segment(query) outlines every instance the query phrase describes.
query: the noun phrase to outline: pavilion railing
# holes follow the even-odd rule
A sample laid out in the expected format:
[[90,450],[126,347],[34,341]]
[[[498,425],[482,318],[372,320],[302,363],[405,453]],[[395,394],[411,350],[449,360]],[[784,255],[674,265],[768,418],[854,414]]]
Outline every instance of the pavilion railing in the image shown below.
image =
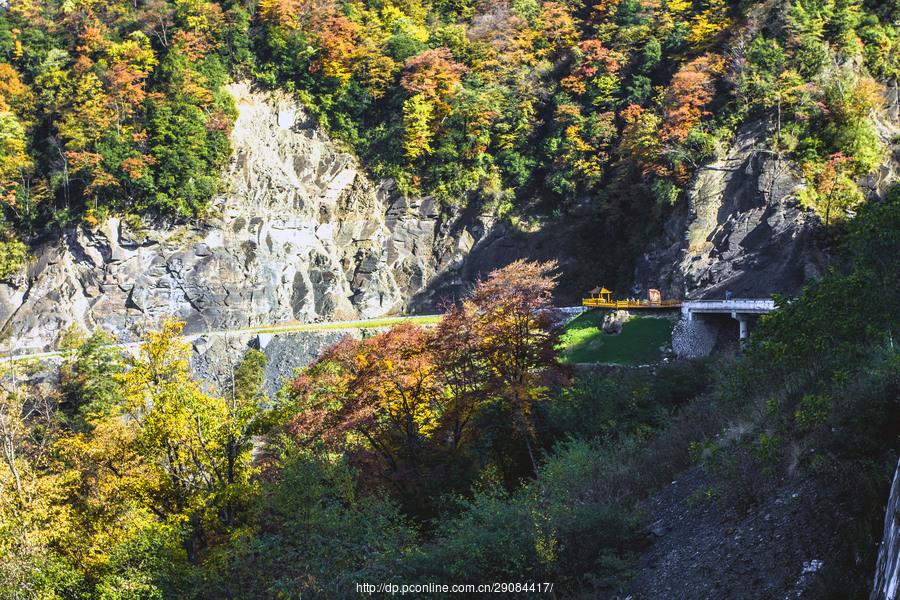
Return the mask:
[[628,309],[678,308],[682,305],[682,300],[662,300],[655,302],[647,300],[630,299],[624,300],[614,300],[608,301],[604,299],[591,297],[582,299],[582,306],[601,308]]

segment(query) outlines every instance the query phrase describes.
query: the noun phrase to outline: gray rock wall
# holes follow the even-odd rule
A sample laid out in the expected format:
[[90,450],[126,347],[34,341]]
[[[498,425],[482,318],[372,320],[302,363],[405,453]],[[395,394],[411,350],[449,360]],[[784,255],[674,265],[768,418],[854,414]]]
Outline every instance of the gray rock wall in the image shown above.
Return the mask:
[[243,82],[229,86],[240,110],[232,135],[234,154],[226,175],[227,191],[213,203],[209,216],[201,224],[133,226],[118,218],[111,218],[95,229],[73,228],[57,241],[35,249],[35,260],[15,282],[0,284],[0,325],[17,350],[50,349],[70,323],[87,330],[102,328],[124,341],[135,338],[136,332],[165,315],[175,315],[187,321],[186,333],[268,324],[373,317],[405,311],[409,300],[438,273],[454,269],[489,225],[489,219],[471,215],[465,223],[441,211],[431,199],[413,199],[400,196],[389,181],[371,182],[354,158],[325,137],[293,99],[284,94],[256,92]]
[[[732,143],[716,158],[699,169],[687,193],[687,202],[671,217],[661,239],[651,241],[638,261],[635,274],[636,292],[655,286],[662,289],[665,296],[698,298],[721,297],[726,289],[745,297],[766,297],[773,293],[795,294],[809,279],[821,276],[829,266],[830,259],[821,241],[821,218],[799,203],[797,196],[804,184],[797,164],[771,153],[769,140],[774,128],[772,123],[757,121],[741,127]],[[897,85],[888,88],[885,108],[873,119],[886,152],[881,167],[859,183],[871,199],[883,196],[900,173],[900,100]]]
[[274,398],[283,385],[291,380],[295,371],[312,363],[328,348],[347,335],[357,339],[370,334],[374,331],[360,329],[291,332],[274,334],[244,334],[203,336],[194,341],[191,368],[195,375],[206,384],[210,392],[218,394],[226,393],[231,387],[231,370],[237,366],[251,348],[259,349],[267,356],[267,364],[264,377],[264,389],[269,398]]
[[900,594],[900,465],[899,463],[892,482],[885,513],[883,535],[878,554],[875,573],[871,600],[895,600]]
[[701,168],[687,194],[687,204],[671,218],[665,239],[653,242],[638,264],[636,281],[648,287],[660,287],[666,296],[699,298],[722,295],[727,288],[744,297],[766,297],[774,292],[792,293],[800,289],[805,281],[824,272],[829,260],[815,237],[820,222],[814,214],[799,205],[795,195],[803,183],[796,166],[788,161],[778,159],[764,150],[767,129],[764,123],[757,122],[746,126],[740,130],[734,142],[724,155]]

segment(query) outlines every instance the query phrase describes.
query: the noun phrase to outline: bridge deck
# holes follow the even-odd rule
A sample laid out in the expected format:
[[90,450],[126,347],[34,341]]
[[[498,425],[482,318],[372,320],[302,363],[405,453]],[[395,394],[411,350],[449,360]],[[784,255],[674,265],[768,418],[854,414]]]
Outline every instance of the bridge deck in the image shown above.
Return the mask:
[[717,300],[709,300],[687,301],[682,304],[682,311],[685,313],[747,313],[758,314],[767,313],[775,309],[774,299],[745,299]]

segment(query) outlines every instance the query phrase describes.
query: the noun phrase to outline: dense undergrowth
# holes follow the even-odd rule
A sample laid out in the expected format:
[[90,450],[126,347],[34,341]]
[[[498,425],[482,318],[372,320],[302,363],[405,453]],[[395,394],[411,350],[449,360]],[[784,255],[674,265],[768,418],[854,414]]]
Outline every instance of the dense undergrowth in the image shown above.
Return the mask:
[[802,199],[831,223],[864,200],[854,181],[877,167],[884,153],[873,119],[884,99],[881,84],[898,76],[897,4],[872,0],[725,1],[721,0],[608,0],[590,5],[551,0],[474,1],[290,0],[239,1],[159,0],[119,4],[92,0],[13,0],[0,9],[0,197],[4,222],[0,254],[0,277],[14,272],[28,256],[24,241],[55,227],[81,221],[93,226],[111,211],[178,219],[200,216],[222,187],[221,170],[230,153],[228,135],[236,110],[223,87],[229,78],[250,77],[260,84],[294,91],[327,130],[350,145],[377,177],[393,177],[404,192],[435,194],[452,204],[485,204],[526,224],[539,214],[560,214],[587,203],[612,237],[609,247],[625,247],[655,232],[698,166],[726,146],[742,123],[762,118],[771,124],[760,149],[798,162],[809,185]]
[[790,301],[781,298],[778,311],[763,319],[753,337],[751,346],[729,382],[729,395],[742,409],[738,416],[744,434],[727,442],[713,443],[700,452],[707,467],[722,477],[722,491],[728,503],[738,506],[753,505],[786,478],[809,477],[838,499],[851,518],[849,522],[830,522],[845,545],[844,562],[831,566],[829,587],[833,598],[865,597],[882,531],[884,507],[897,454],[900,431],[900,350],[896,343],[900,309],[895,291],[900,275],[900,190],[896,186],[886,202],[867,206],[847,227],[843,237],[844,252],[853,266],[809,285],[800,298]]

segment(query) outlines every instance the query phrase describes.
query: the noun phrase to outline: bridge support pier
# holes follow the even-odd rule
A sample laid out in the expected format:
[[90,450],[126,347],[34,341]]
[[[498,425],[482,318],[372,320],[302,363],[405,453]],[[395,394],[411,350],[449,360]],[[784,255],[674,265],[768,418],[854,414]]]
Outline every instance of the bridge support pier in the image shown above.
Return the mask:
[[751,327],[759,316],[775,309],[774,300],[757,298],[733,299],[727,300],[703,300],[685,301],[682,305],[682,320],[676,327],[676,331],[673,335],[673,348],[679,356],[692,357],[708,355],[715,343],[717,334],[714,328],[704,322],[708,316],[716,316],[727,324],[729,318],[738,321],[741,346],[749,336]]
[[758,316],[769,312],[775,309],[774,301],[770,299],[752,299],[745,299],[684,301],[682,305],[682,314],[686,321],[693,321],[695,315],[719,314],[724,316],[729,315],[739,323],[739,339],[743,341],[748,338],[751,322]]
[[732,317],[738,321],[739,325],[739,339],[743,341],[749,336],[749,316],[745,314],[739,313],[732,313]]

